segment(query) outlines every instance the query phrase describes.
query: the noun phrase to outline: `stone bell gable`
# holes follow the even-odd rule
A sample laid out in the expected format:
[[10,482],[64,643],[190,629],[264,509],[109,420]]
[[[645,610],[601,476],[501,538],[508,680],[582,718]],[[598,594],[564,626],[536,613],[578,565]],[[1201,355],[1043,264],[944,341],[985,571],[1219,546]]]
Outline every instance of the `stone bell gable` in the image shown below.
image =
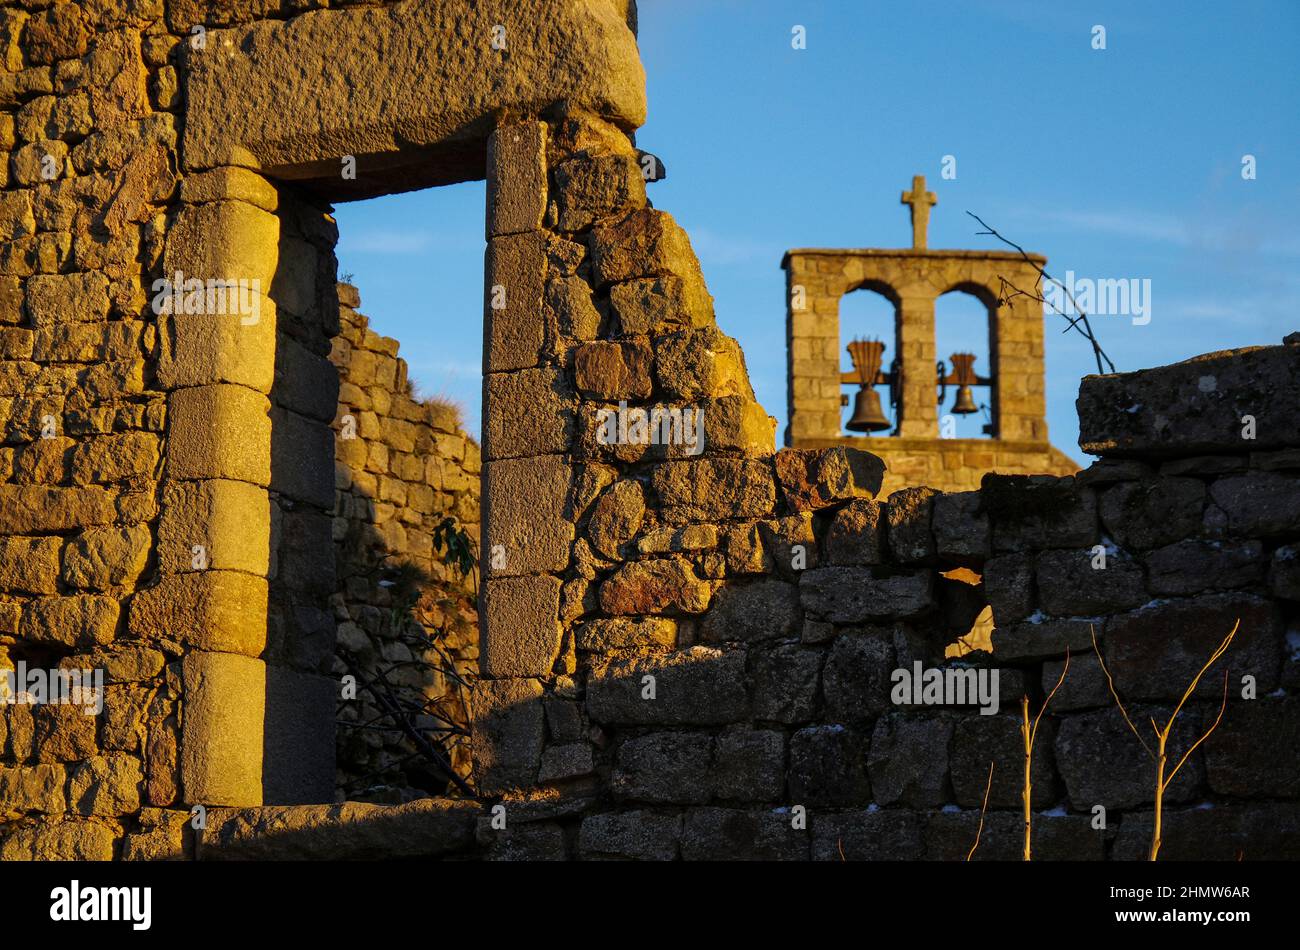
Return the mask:
[[[1047,440],[1042,304],[1037,299],[1008,292],[1007,287],[1036,288],[1045,257],[1018,253],[928,249],[928,218],[936,197],[925,190],[925,178],[917,175],[911,192],[902,193],[903,202],[910,205],[914,246],[906,249],[791,249],[781,259],[787,279],[788,417],[786,444],[801,447],[847,444],[881,455],[890,465],[887,489],[919,484],[950,490],[975,489],[986,472],[1068,474],[1078,467]],[[949,357],[936,347],[935,300],[954,290],[973,295],[988,311],[990,366],[978,372],[989,377],[990,439],[940,438],[940,408],[936,401],[936,362]],[[894,390],[898,398],[893,432],[885,438],[843,434],[845,386],[858,382],[841,368],[850,329],[840,325],[839,303],[846,293],[866,289],[883,295],[895,309],[894,334],[886,343],[885,369],[898,374]]]

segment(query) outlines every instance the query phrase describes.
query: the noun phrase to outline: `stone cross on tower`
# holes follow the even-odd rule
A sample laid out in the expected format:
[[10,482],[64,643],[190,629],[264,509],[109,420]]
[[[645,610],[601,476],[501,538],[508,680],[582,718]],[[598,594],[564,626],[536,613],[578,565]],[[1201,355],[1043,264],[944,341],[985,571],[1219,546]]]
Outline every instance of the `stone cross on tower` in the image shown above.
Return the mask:
[[930,208],[937,203],[937,198],[933,193],[926,191],[924,176],[918,175],[913,178],[912,192],[902,192],[901,203],[909,204],[913,231],[913,249],[927,249],[928,225]]

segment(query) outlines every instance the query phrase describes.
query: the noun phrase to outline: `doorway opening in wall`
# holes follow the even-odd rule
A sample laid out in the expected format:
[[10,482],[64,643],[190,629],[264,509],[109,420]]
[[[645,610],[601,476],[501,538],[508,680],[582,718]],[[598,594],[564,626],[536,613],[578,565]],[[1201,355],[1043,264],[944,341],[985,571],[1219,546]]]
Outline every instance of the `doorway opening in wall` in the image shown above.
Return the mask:
[[479,502],[485,182],[474,181],[336,204],[341,315],[332,355],[341,380],[336,423],[336,501],[333,530],[337,576],[334,610],[339,623],[336,672],[357,678],[356,696],[338,704],[336,793],[348,800],[396,803],[451,791],[456,783],[438,763],[439,755],[462,780],[470,772],[468,694],[477,670]]
[[990,361],[992,328],[989,305],[971,290],[959,286],[939,296],[935,302],[936,375],[938,379],[936,396],[940,438],[953,439],[991,438],[994,433],[994,371]]
[[898,426],[897,408],[892,397],[894,390],[887,380],[897,357],[896,330],[898,303],[881,288],[865,284],[840,298],[839,317],[841,338],[840,361],[845,382],[841,386],[841,429],[851,436],[885,436],[895,434]]

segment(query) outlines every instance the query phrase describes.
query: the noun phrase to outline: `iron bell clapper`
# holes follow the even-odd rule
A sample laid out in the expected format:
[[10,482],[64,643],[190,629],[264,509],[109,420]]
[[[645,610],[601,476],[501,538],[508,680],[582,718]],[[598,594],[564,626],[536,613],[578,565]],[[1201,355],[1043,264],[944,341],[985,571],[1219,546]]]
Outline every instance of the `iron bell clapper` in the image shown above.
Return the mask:
[[887,430],[893,427],[883,413],[879,395],[874,388],[861,388],[855,396],[853,416],[845,423],[845,428],[851,431],[867,432]]

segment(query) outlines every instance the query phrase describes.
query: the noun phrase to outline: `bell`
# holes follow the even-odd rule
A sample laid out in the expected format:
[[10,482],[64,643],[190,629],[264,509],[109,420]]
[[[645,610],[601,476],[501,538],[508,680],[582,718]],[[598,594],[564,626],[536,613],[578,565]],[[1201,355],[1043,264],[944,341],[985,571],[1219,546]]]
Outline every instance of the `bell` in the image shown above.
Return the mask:
[[978,407],[973,398],[971,387],[968,385],[961,385],[958,388],[956,397],[950,411],[955,414],[970,414],[978,411]]
[[892,428],[891,424],[882,411],[879,395],[874,388],[864,387],[859,390],[855,397],[853,415],[844,426],[850,431],[867,432],[886,430]]

